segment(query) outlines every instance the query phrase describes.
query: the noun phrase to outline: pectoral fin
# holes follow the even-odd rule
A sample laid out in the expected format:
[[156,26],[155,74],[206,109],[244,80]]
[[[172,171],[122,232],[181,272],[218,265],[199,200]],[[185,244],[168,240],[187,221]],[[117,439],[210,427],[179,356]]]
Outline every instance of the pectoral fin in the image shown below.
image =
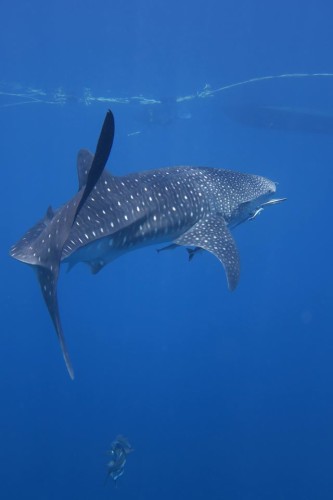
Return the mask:
[[234,240],[223,217],[215,215],[208,215],[200,220],[186,232],[173,242],[179,245],[199,247],[212,253],[222,262],[227,276],[228,286],[231,291],[235,289],[238,283],[240,274],[240,263],[238,251]]

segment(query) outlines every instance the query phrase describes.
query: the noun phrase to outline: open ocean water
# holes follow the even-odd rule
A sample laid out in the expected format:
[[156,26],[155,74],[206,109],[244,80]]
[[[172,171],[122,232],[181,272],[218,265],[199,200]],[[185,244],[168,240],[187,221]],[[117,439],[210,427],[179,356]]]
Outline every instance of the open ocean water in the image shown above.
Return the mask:
[[[0,500],[297,500],[329,500],[333,498],[333,401],[332,254],[333,119],[332,6],[330,2],[218,0],[196,1],[112,0],[48,2],[15,0],[2,4],[0,40],[1,219]],[[83,263],[67,274],[62,267],[58,291],[63,325],[76,376],[74,382],[68,377],[55,334],[32,270],[7,256],[10,246],[45,213],[48,206],[58,207],[77,192],[76,153],[82,146],[94,150],[107,108],[114,110],[117,132],[107,169],[118,175],[171,165],[203,165],[259,174],[278,182],[278,196],[287,197],[286,203],[268,208],[258,217],[233,231],[241,257],[241,280],[235,292],[228,292],[223,266],[209,253],[198,254],[189,264],[185,248],[158,254],[153,246],[127,254],[94,276]],[[105,484],[110,445],[118,434],[126,436],[134,449],[127,459],[123,475],[115,485],[111,477]]]

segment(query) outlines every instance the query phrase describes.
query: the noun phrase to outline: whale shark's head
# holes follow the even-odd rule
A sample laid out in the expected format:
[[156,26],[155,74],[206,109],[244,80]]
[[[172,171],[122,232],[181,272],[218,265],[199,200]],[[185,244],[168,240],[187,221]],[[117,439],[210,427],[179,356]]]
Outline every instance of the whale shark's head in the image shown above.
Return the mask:
[[263,211],[265,207],[279,203],[287,199],[285,198],[276,198],[275,196],[278,184],[264,177],[253,175],[248,175],[247,183],[243,186],[239,186],[239,199],[243,200],[234,207],[231,213],[230,219],[228,223],[231,228],[233,228],[245,221],[252,220]]

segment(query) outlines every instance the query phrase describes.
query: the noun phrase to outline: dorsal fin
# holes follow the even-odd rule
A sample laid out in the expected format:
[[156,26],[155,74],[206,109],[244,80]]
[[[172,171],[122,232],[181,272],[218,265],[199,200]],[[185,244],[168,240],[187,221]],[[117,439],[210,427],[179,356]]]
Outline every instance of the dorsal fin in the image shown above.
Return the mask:
[[78,153],[77,160],[77,169],[79,185],[79,191],[87,182],[88,174],[90,170],[91,166],[93,162],[94,156],[89,150],[85,149],[80,149]]
[[[85,185],[84,190],[75,215],[77,215],[87,199],[100,177],[103,171],[109,156],[112,147],[114,136],[115,127],[114,124],[114,118],[110,109],[106,114],[100,135],[91,167],[88,173],[87,181]],[[75,216],[73,220],[74,223]]]

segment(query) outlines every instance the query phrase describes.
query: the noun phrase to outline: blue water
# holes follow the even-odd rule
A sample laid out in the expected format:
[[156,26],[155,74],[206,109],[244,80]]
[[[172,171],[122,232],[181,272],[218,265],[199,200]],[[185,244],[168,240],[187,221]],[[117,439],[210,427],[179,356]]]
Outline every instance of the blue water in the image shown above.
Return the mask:
[[[195,1],[90,1],[26,2],[14,0],[2,7],[0,41],[1,212],[0,498],[4,500],[192,499],[229,500],[308,500],[333,498],[333,450],[332,225],[331,219],[333,138],[330,130],[304,132],[297,124],[299,110],[311,109],[314,128],[324,112],[333,115],[332,76],[261,79],[201,97],[196,93],[255,78],[285,74],[333,72],[332,59],[333,38],[331,24],[333,9],[328,2]],[[83,264],[60,278],[59,297],[63,326],[77,378],[70,380],[33,272],[7,255],[9,247],[52,206],[57,207],[77,192],[76,155],[81,146],[94,150],[107,107],[112,107],[116,120],[116,136],[108,167],[116,174],[179,164],[215,166],[264,175],[278,182],[278,192],[289,201],[266,210],[259,218],[238,228],[234,234],[242,259],[241,281],[235,293],[228,292],[223,268],[213,256],[204,253],[188,263],[185,249],[157,254],[152,246],[122,257],[94,277]],[[276,130],[268,123],[262,128],[238,122],[224,112],[227,105],[243,106],[251,104],[250,122],[260,106],[286,109],[297,125]],[[109,446],[117,434],[126,435],[135,450],[129,457],[116,489],[111,480],[104,485]],[[101,101],[96,97],[116,98],[116,103]],[[141,104],[146,99],[160,100],[159,104]],[[177,103],[176,98],[193,97]]]

